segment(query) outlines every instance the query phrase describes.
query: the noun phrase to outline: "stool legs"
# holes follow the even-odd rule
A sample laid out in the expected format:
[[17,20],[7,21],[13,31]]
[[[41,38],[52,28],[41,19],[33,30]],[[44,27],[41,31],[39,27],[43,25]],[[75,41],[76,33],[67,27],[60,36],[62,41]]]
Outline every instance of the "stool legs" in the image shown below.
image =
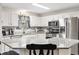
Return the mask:
[[29,55],[31,55],[31,50],[29,50]]
[[39,53],[40,51],[39,55],[44,55],[43,50],[44,49],[40,49]]
[[54,55],[53,49],[52,51],[52,55]]
[[[29,55],[32,55],[32,50],[29,50]],[[33,49],[33,54],[36,55],[36,51],[34,50]]]
[[36,54],[36,52],[34,48],[33,53],[35,56]]
[[[40,49],[39,54],[40,55],[44,55],[43,49]],[[36,54],[36,52],[34,48],[33,53],[35,56]],[[51,50],[47,50],[47,55],[49,55],[50,51]],[[32,50],[29,50],[29,55],[31,55]],[[53,49],[51,52],[51,55],[54,55]]]
[[48,56],[50,52],[50,51],[48,48],[47,53]]

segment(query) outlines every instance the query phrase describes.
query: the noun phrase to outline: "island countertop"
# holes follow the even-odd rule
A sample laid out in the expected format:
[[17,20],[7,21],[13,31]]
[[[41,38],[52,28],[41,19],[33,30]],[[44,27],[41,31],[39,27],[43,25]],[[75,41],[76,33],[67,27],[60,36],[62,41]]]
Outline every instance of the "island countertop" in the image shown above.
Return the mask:
[[[78,43],[79,43],[79,40],[73,39],[61,38],[53,37],[55,38],[46,39],[45,40],[44,35],[41,34],[41,35],[36,35],[38,36],[34,35],[21,36],[23,37],[19,39],[22,39],[17,41],[14,41],[10,40],[12,41],[6,40],[1,40],[1,42],[9,47],[14,49],[18,49],[20,48],[23,49],[21,48],[25,49],[27,44],[56,44],[57,46],[57,48],[69,48],[74,45]],[[40,36],[42,35],[42,37]]]

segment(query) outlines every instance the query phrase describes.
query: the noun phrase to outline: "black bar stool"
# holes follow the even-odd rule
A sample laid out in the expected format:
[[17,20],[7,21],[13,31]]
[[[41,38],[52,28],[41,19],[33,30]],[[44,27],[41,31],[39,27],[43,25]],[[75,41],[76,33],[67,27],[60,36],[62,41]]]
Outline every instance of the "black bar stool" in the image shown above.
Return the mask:
[[44,51],[42,50],[47,50],[47,55],[49,55],[49,51],[52,50],[51,54],[53,55],[53,50],[54,50],[58,47],[54,44],[28,44],[26,47],[29,51],[30,56],[33,49],[33,54],[36,55],[37,55],[35,50],[38,50],[36,49],[40,50],[39,55],[44,55]]

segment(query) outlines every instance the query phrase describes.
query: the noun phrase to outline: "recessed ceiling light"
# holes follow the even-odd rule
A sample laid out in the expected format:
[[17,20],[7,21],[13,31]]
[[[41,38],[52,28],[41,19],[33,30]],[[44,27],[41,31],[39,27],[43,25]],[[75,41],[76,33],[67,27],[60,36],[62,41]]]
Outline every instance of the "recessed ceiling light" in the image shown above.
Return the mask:
[[32,3],[33,6],[39,7],[45,9],[49,10],[47,9],[51,9],[47,7],[37,3]]

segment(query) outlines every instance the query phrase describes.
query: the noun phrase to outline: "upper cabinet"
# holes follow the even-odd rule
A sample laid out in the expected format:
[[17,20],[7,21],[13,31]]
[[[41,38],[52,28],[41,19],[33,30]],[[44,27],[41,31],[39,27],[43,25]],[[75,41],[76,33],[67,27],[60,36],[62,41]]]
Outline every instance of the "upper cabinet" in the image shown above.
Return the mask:
[[33,26],[39,26],[43,27],[44,26],[48,26],[48,23],[50,19],[50,17],[44,17],[34,16],[30,16],[30,25]]
[[2,9],[1,12],[2,12],[1,17],[1,21],[0,19],[1,25],[2,26],[18,26],[18,15],[15,10],[9,9]]
[[44,26],[48,26],[49,18],[50,17],[45,16],[47,17],[41,17],[41,25]]
[[40,17],[36,16],[30,16],[30,24],[31,28],[33,26],[41,26],[42,23],[41,22]]
[[2,11],[2,15],[1,20],[2,26],[9,26],[10,24],[11,19],[10,21],[10,19],[11,15],[9,11],[3,10]]
[[18,26],[18,19],[19,21],[18,14],[14,11],[13,10],[11,17],[11,25],[14,26]]

